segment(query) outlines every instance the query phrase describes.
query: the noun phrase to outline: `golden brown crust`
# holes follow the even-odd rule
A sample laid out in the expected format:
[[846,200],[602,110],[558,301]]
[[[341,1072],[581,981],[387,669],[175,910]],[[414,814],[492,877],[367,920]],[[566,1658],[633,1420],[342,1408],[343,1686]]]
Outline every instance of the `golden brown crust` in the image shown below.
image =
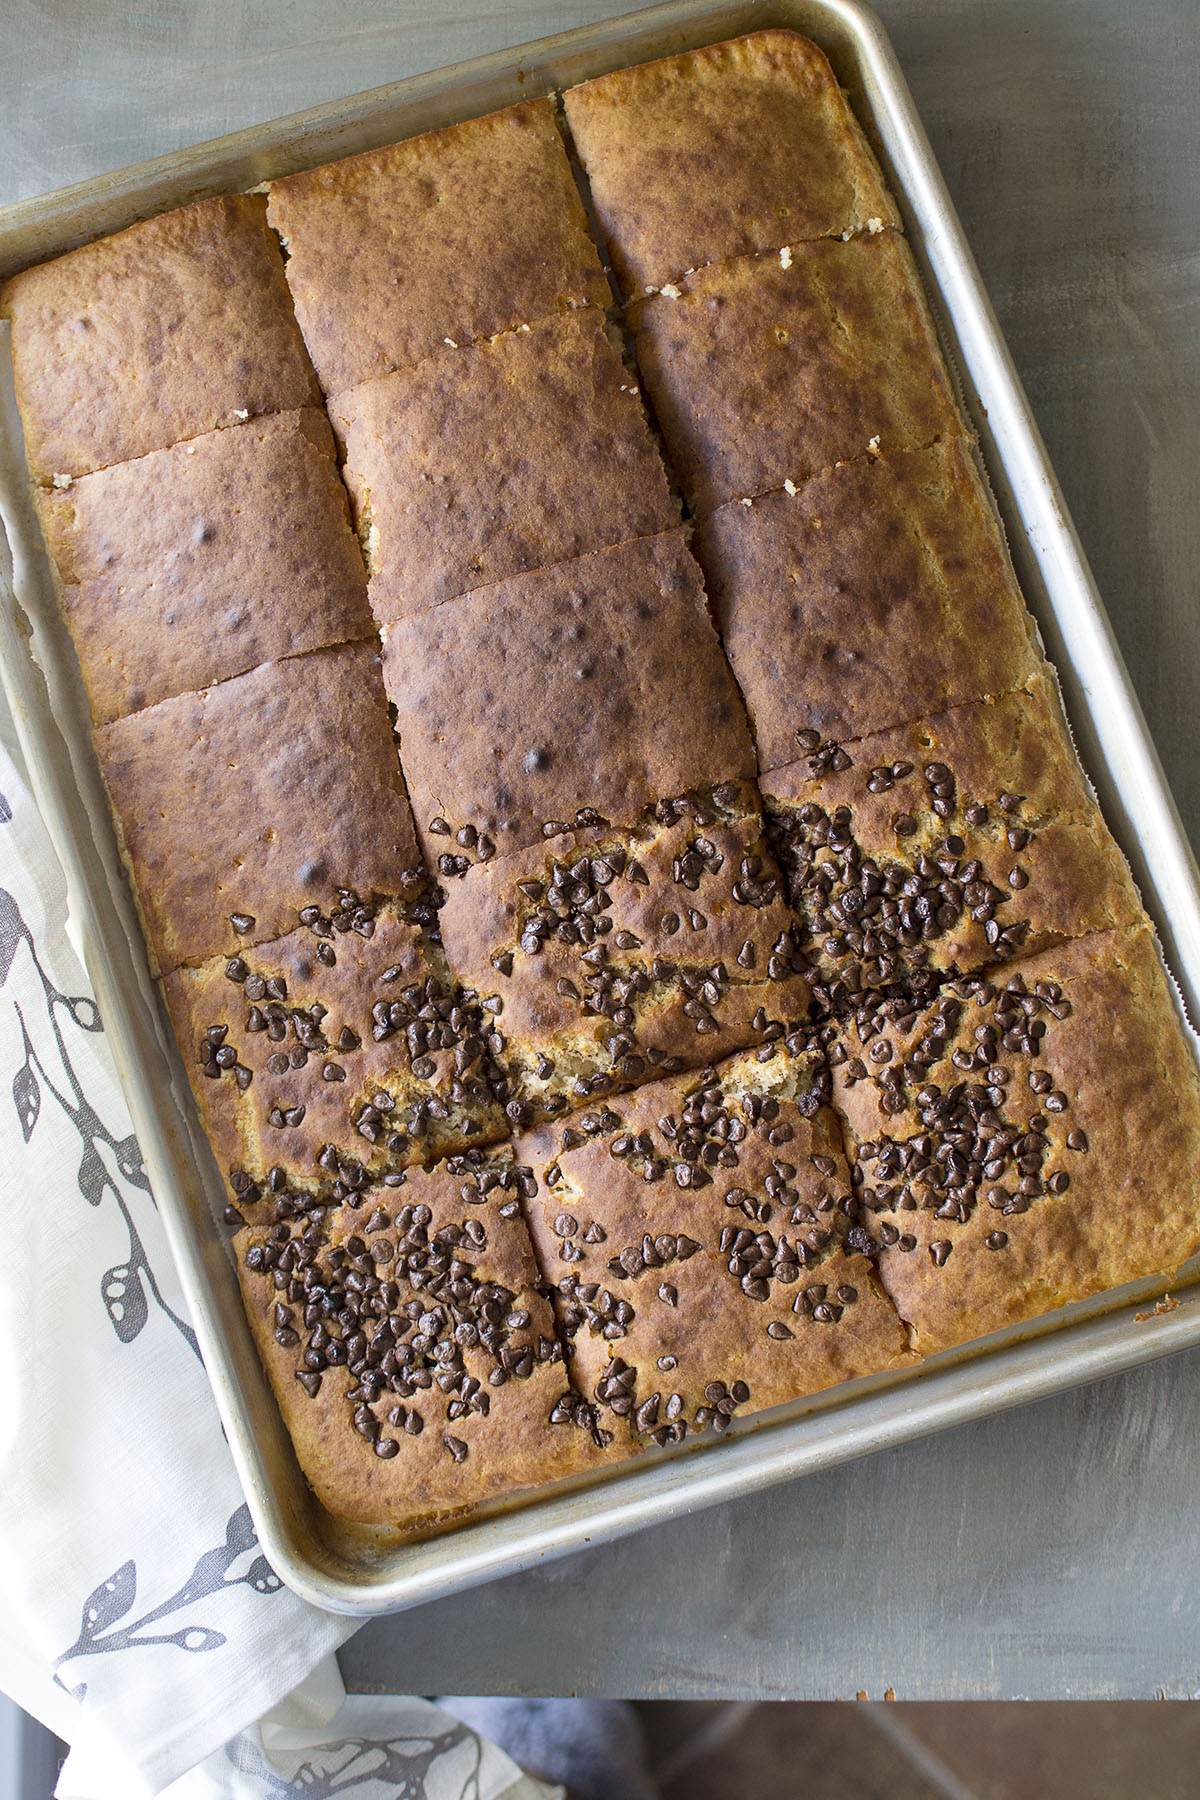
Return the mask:
[[792,899],[810,937],[809,953],[837,997],[920,977],[923,971],[966,971],[1038,949],[1053,939],[1135,922],[1142,914],[1129,871],[1088,791],[1068,738],[1050,678],[1038,674],[1026,688],[991,703],[971,703],[815,756],[761,778],[772,838]]
[[260,196],[242,195],[203,199],[16,275],[0,291],[0,308],[12,321],[16,382],[30,468],[37,479],[49,482],[56,474],[73,476],[136,457],[251,416],[303,407],[321,398],[291,306],[277,243],[266,225],[266,203]]
[[687,1434],[906,1361],[907,1339],[866,1258],[846,1248],[849,1176],[820,1058],[779,1049],[647,1086],[516,1141],[517,1165],[531,1169],[537,1193],[526,1197],[526,1211],[539,1259],[557,1288],[557,1315],[572,1345],[572,1381],[620,1441],[679,1442]]
[[863,1012],[847,1031],[834,1071],[835,1095],[849,1121],[867,1227],[880,1251],[883,1283],[914,1330],[916,1349],[928,1353],[1033,1317],[1106,1289],[1173,1267],[1200,1251],[1200,1228],[1195,1205],[1196,1147],[1200,1139],[1200,1092],[1194,1044],[1184,1035],[1150,931],[1141,926],[1060,944],[980,981],[955,984],[932,1005],[897,1023]]
[[287,276],[304,336],[326,393],[334,394],[420,360],[449,339],[464,343],[584,304],[606,305],[609,294],[549,101],[539,99],[274,182],[269,189],[269,218],[288,248]]
[[890,230],[844,242],[824,240],[795,246],[778,257],[744,258],[699,271],[679,283],[676,298],[661,293],[629,308],[640,369],[678,478],[693,511],[702,516],[726,502],[757,496],[865,453],[872,443],[886,452],[923,447],[961,429],[931,322],[907,245]]
[[[303,1470],[321,1503],[336,1516],[416,1532],[468,1513],[499,1495],[578,1473],[597,1459],[589,1409],[570,1396],[550,1306],[537,1290],[539,1276],[519,1207],[511,1167],[499,1161],[457,1159],[430,1171],[412,1170],[399,1189],[375,1190],[357,1207],[296,1215],[288,1209],[272,1230],[255,1220],[235,1238],[242,1290],[254,1335]],[[320,1295],[313,1299],[302,1278],[312,1268]]]
[[546,821],[572,821],[583,804],[617,824],[635,818],[655,799],[754,770],[754,757],[743,704],[709,618],[699,573],[678,532],[637,541],[504,582],[398,622],[384,633],[384,678],[397,712],[397,730],[419,836],[432,866],[441,855],[475,854],[480,844],[502,854],[542,840]]
[[[302,907],[332,908],[343,888],[366,900],[407,893],[420,861],[373,645],[341,646],[270,664],[199,693],[181,696],[99,729],[95,741],[160,972],[281,936],[294,927]],[[230,923],[234,914],[254,921],[240,932]]]
[[450,886],[440,920],[449,963],[492,1007],[510,1077],[509,1096],[516,1120],[547,1116],[660,1073],[700,1066],[741,1047],[784,1036],[809,1016],[810,989],[796,934],[762,830],[756,795],[748,785],[728,783],[709,794],[663,804],[630,828],[580,830],[508,857],[476,866]]
[[627,374],[597,314],[589,313],[551,321],[468,348],[444,351],[416,369],[366,384],[331,401],[330,413],[346,447],[346,475],[371,570],[370,599],[383,625],[525,570],[545,567],[611,544],[668,529],[678,522],[661,463]]
[[37,491],[43,529],[63,587],[62,602],[77,649],[94,716],[98,725],[288,655],[363,638],[373,631],[362,561],[333,457],[333,438],[324,414],[310,409],[252,420],[81,478],[66,488]]
[[997,523],[965,441],[956,436],[926,451],[865,458],[826,471],[794,490],[720,508],[699,526],[693,541],[727,654],[747,702],[763,771],[795,761],[798,732],[843,742],[968,701],[1002,695],[1026,683],[1040,662],[1033,623],[1024,607]]
[[788,30],[768,30],[602,76],[564,94],[565,112],[623,291],[630,297],[727,257],[772,250],[807,239],[864,229],[870,220],[897,227],[901,220],[823,53],[810,41]]
[[489,1086],[499,1069],[484,1044],[484,1022],[477,1006],[452,983],[439,948],[421,928],[392,907],[344,909],[320,916],[279,940],[244,950],[232,965],[226,957],[172,972],[163,984],[174,1028],[214,1152],[232,1191],[245,1195],[246,1181],[286,1180],[289,1186],[327,1193],[337,1179],[371,1177],[504,1136],[507,1124]]

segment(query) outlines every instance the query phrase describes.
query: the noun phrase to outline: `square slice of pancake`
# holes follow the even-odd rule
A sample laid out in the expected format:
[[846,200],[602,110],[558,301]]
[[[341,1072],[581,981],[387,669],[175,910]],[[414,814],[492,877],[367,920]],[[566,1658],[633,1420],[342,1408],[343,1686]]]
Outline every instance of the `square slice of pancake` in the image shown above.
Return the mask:
[[772,250],[807,239],[901,224],[866,142],[821,49],[795,32],[772,29],[605,75],[564,94],[566,116],[623,291],[630,298],[725,258]]
[[266,202],[258,195],[211,197],[139,224],[12,277],[0,291],[0,310],[11,319],[16,386],[31,471],[40,482],[79,475],[156,450],[248,417],[319,403],[320,395],[293,311],[278,243],[266,224]]
[[869,1260],[847,1243],[850,1180],[820,1052],[794,1056],[780,1048],[762,1058],[750,1054],[645,1087],[517,1140],[513,1154],[525,1172],[526,1211],[538,1256],[556,1291],[556,1308],[571,1347],[571,1379],[618,1442],[676,1443],[701,1430],[723,1431],[734,1419],[909,1360],[907,1334],[879,1286]]
[[448,960],[458,979],[478,992],[495,1025],[494,1051],[507,1066],[506,1107],[515,1124],[553,1116],[620,1088],[711,1061],[737,1049],[784,1039],[808,1020],[812,1006],[809,972],[775,864],[764,838],[759,798],[751,783],[732,782],[659,804],[629,826],[578,828],[527,850],[470,867],[461,879],[449,880],[440,923]]
[[487,1023],[475,1000],[452,983],[438,942],[412,915],[419,908],[356,902],[327,912],[306,908],[306,921],[278,940],[173,971],[164,982],[165,995],[189,1078],[223,1177],[238,1200],[283,1187],[351,1200],[359,1188],[409,1166],[506,1135],[506,1121],[489,1083],[499,1068],[486,1046]]
[[324,414],[310,409],[264,416],[83,477],[65,488],[38,491],[43,529],[60,577],[62,598],[97,725],[209,685],[278,658],[374,635],[374,623],[367,601],[365,571],[333,455],[333,438]]
[[288,249],[287,275],[306,342],[326,393],[333,394],[416,363],[451,339],[462,344],[583,305],[607,305],[610,296],[549,100],[537,99],[276,181],[269,189],[269,217]]
[[757,496],[878,448],[886,452],[924,447],[961,429],[935,334],[912,259],[901,237],[888,231],[849,240],[819,240],[786,248],[777,255],[742,258],[698,271],[671,289],[629,307],[642,377],[684,494],[698,517],[727,502]]
[[754,772],[754,759],[742,701],[710,619],[698,570],[678,532],[643,539],[509,580],[399,621],[384,631],[384,679],[395,707],[402,758],[420,838],[431,866],[443,855],[503,854],[543,840],[547,822],[572,821],[584,805],[614,823],[632,820],[657,798]]
[[410,892],[420,861],[376,655],[372,646],[359,643],[268,664],[206,690],[172,699],[100,729],[94,736],[149,939],[160,972],[277,938],[293,929],[303,907],[331,911],[345,891],[366,902]]
[[289,1202],[276,1224],[250,1223],[235,1236],[239,1273],[251,1327],[304,1473],[322,1504],[336,1516],[416,1532],[470,1513],[487,1500],[579,1472],[599,1460],[590,1407],[570,1392],[564,1359],[520,1207],[511,1159],[473,1153],[408,1173],[402,1187],[371,1190],[356,1207],[297,1211]]
[[856,1241],[877,1253],[882,1281],[914,1333],[915,1349],[928,1354],[1180,1264],[1200,1250],[1196,1192],[1200,1097],[1194,1042],[1183,1031],[1151,931],[1140,925],[1057,944],[1034,956],[947,986],[924,1007],[863,1005],[847,1023],[834,1050],[834,1099],[845,1117],[864,1229]]
[[964,439],[955,436],[927,450],[856,459],[752,503],[722,506],[697,528],[692,547],[703,568],[716,623],[749,710],[761,769],[768,771],[795,761],[801,746],[858,739],[911,717],[1010,692],[1027,682],[1041,662],[1034,625],[1024,607],[998,526]]
[[367,383],[330,403],[331,417],[345,444],[345,473],[368,558],[371,602],[381,625],[526,570],[543,568],[599,548],[667,529],[679,522],[660,457],[648,430],[633,381],[610,342],[600,316],[591,312],[548,321],[468,348],[443,351],[414,370]]
[[761,778],[771,837],[811,957],[835,1002],[939,973],[966,972],[1040,949],[1053,940],[1135,922],[1142,914],[1134,883],[1079,770],[1050,680],[1040,674],[1025,688],[993,702],[971,703],[841,747],[828,747],[807,760]]

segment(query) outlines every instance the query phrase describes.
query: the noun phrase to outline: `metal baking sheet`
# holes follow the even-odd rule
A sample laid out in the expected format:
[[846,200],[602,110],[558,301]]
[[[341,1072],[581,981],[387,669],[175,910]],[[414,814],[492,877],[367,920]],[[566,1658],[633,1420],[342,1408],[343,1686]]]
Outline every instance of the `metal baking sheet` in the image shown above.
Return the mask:
[[[0,667],[39,803],[67,874],[72,918],[89,967],[237,1466],[265,1551],[289,1586],[320,1606],[361,1616],[419,1603],[669,1518],[1062,1390],[1200,1342],[1200,1291],[1189,1268],[1164,1304],[1162,1279],[1088,1302],[933,1360],[916,1371],[859,1382],[747,1421],[718,1444],[700,1443],[514,1500],[426,1542],[399,1544],[384,1533],[338,1534],[316,1505],[300,1473],[244,1321],[233,1268],[213,1220],[223,1201],[218,1174],[196,1123],[185,1074],[156,1001],[91,747],[86,703],[25,486],[8,354],[0,356],[0,507],[12,553],[11,583],[0,583]],[[622,66],[774,24],[801,29],[825,48],[879,156],[903,210],[1008,534],[1021,582],[1061,675],[1070,721],[1109,822],[1130,859],[1183,998],[1195,1017],[1200,988],[1200,881],[1061,496],[894,56],[876,17],[853,0],[781,0],[731,6],[682,0],[343,100],[0,211],[0,275],[204,194],[246,188],[271,177],[468,117]]]

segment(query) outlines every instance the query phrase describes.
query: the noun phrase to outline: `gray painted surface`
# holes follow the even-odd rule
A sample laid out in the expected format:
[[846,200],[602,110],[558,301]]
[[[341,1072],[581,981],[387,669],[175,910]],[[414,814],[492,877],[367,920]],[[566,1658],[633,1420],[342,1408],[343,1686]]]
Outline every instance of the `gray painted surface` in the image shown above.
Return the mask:
[[1200,1696],[1200,1591],[1194,1555],[1200,1431],[1200,1360],[1191,1355],[764,1494],[392,1619],[372,1622],[339,1654],[352,1686],[437,1684],[453,1675],[469,1688],[615,1693],[633,1697],[724,1695],[731,1697],[880,1698],[890,1686],[899,1699]]
[[[1194,1555],[1200,1474],[1200,1351],[1148,1369],[800,1483],[364,1629],[341,1655],[350,1685],[427,1692],[517,1691],[828,1697],[894,1688],[899,1697],[1183,1696],[1200,1692],[1200,1584]],[[1193,842],[1200,842],[1200,428],[1200,5],[1187,0],[878,0],[1038,418]],[[412,72],[608,15],[619,3],[417,5],[417,1],[199,0],[150,9],[102,0],[6,0],[0,8],[0,204]]]

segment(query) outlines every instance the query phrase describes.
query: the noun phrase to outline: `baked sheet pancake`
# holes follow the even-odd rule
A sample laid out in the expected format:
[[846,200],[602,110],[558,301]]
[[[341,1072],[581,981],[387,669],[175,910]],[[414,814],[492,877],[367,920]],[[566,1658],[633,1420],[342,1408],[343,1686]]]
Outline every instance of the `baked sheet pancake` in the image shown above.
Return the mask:
[[510,1497],[758,1426],[759,1415],[1166,1271],[1200,1252],[1200,1090],[1195,1053],[1130,874],[1076,757],[1052,668],[1023,598],[896,202],[822,50],[775,28],[644,64],[271,182],[267,193],[204,199],[16,275],[4,287],[32,485],[150,958],[216,1160],[249,1324],[306,1479],[329,1514],[408,1537],[436,1532]]

